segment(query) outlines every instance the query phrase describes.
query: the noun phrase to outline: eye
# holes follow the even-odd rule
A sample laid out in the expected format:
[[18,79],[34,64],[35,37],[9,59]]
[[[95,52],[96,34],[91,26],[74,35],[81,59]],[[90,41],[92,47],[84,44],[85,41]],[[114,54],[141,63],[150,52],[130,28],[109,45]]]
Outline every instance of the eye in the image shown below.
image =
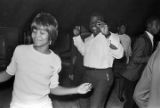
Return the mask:
[[33,29],[32,32],[35,33],[37,32],[37,29]]
[[43,30],[39,32],[41,33],[39,34],[43,35],[47,35],[49,33]]

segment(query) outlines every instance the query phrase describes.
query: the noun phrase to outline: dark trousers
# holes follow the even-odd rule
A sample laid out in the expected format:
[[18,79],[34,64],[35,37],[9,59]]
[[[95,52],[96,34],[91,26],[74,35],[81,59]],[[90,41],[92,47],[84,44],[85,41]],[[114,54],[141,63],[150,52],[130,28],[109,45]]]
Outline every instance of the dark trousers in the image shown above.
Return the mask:
[[122,78],[123,82],[122,80],[123,84],[122,86],[124,86],[123,89],[124,87],[124,92],[125,100],[123,108],[138,108],[134,100],[133,99],[133,92],[134,94],[135,87],[137,83],[137,81],[129,81],[128,79]]
[[83,82],[87,82],[92,83],[93,87],[93,90],[89,93],[85,95],[83,95],[83,96],[80,100],[80,107],[83,108],[104,108],[104,107],[106,100],[108,97],[110,89],[113,83],[114,77],[113,78],[113,73],[111,68],[107,68],[109,69],[86,69],[86,70],[83,77]]

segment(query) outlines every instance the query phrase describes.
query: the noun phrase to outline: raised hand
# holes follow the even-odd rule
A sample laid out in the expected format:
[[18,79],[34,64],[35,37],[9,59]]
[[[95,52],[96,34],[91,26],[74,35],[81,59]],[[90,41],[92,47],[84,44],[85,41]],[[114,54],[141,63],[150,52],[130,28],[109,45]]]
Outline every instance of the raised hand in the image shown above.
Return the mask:
[[105,23],[101,21],[98,21],[97,24],[97,28],[98,26],[102,34],[106,36],[107,35],[110,33],[108,27],[109,26]]
[[76,36],[80,35],[80,26],[75,26],[75,29],[74,27],[73,32],[74,36]]
[[77,92],[80,94],[85,94],[90,91],[91,91],[92,87],[92,84],[90,83],[85,83],[81,84],[81,85],[77,87]]

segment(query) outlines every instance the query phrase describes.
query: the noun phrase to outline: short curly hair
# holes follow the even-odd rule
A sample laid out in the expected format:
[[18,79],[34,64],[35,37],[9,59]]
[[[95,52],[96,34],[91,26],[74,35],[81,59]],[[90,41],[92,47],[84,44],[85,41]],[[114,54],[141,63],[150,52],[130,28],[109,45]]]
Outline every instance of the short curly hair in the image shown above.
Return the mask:
[[34,18],[31,25],[31,30],[34,30],[32,29],[42,27],[48,32],[49,36],[49,39],[54,42],[57,38],[58,36],[58,23],[55,17],[53,16],[49,13],[41,12],[42,13],[38,13]]

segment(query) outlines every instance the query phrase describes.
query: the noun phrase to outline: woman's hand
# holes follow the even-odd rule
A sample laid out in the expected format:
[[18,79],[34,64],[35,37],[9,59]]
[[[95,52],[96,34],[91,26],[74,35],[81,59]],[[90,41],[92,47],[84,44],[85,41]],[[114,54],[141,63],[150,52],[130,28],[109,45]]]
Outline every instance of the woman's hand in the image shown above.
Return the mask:
[[85,94],[90,91],[91,91],[92,87],[92,84],[90,83],[84,83],[80,85],[77,87],[77,90],[78,94]]

